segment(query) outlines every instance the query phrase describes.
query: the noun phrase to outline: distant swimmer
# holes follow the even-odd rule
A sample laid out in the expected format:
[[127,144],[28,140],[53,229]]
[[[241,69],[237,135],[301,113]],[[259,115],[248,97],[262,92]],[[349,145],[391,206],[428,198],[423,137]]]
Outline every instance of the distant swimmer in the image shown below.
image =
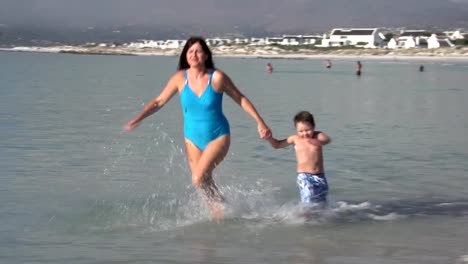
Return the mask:
[[300,191],[301,203],[307,205],[316,204],[322,206],[327,206],[328,185],[324,170],[324,164],[323,159],[322,146],[328,144],[331,140],[329,136],[323,132],[315,130],[315,123],[313,115],[309,112],[305,111],[300,111],[294,118],[294,123],[297,133],[290,136],[283,140],[279,140],[273,137],[268,139],[272,147],[276,149],[280,148],[284,148],[290,145],[294,145],[297,163],[297,185]]
[[360,76],[362,71],[362,67],[363,67],[360,61],[357,61],[356,68],[356,75],[359,76]]
[[267,63],[266,69],[267,73],[272,73],[273,72],[273,68],[271,64],[272,63]]
[[422,65],[419,66],[419,71],[422,72],[424,71],[424,66]]
[[331,60],[327,59],[325,62],[326,68],[330,69],[332,67],[332,63]]

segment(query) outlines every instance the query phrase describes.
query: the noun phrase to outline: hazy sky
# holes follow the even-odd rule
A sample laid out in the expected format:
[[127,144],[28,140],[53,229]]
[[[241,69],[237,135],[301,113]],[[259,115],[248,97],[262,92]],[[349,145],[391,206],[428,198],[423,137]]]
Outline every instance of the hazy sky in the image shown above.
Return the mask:
[[371,26],[405,26],[416,27],[440,25],[445,26],[452,26],[468,25],[468,0],[0,0],[0,24],[12,25],[19,24],[26,25],[30,24],[47,26],[52,25],[60,25],[78,27],[88,27],[104,25],[118,26],[125,25],[139,25],[160,26],[171,25],[177,27],[219,27],[228,29],[246,25],[260,27],[270,31],[293,30],[299,30],[310,31],[328,29],[332,27]]

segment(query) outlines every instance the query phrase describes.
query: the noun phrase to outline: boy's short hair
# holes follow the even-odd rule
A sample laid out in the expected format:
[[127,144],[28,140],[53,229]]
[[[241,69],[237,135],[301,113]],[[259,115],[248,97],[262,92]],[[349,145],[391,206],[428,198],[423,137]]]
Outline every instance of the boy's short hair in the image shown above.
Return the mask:
[[297,113],[294,118],[294,122],[295,126],[296,126],[298,122],[302,122],[311,124],[314,128],[315,127],[315,123],[313,115],[310,112],[306,111],[302,111],[298,113]]

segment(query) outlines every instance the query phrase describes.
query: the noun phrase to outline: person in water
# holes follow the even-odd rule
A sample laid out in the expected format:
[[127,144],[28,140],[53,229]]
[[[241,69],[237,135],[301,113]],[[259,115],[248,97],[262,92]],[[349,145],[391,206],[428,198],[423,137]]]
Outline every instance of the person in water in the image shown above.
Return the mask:
[[273,65],[272,67],[271,63],[267,63],[266,69],[267,73],[272,73],[273,71]]
[[215,68],[211,52],[203,38],[199,37],[189,37],[180,55],[178,67],[178,71],[172,76],[160,94],[146,105],[141,112],[125,125],[124,131],[130,131],[137,127],[144,119],[160,110],[175,94],[179,92],[184,122],[184,132],[186,151],[186,155],[192,175],[192,182],[195,187],[200,190],[211,211],[213,217],[220,219],[224,214],[224,198],[215,183],[212,176],[213,170],[224,159],[228,152],[231,138],[230,126],[222,110],[222,100],[224,92],[230,97],[257,122],[259,137],[265,139],[271,137],[271,131],[249,99],[243,94],[239,90],[227,74],[220,70]]
[[329,69],[332,67],[332,63],[330,59],[327,59],[325,62],[326,68]]
[[276,149],[280,148],[284,148],[290,145],[294,145],[297,164],[297,180],[296,182],[300,192],[300,196],[302,204],[318,204],[322,206],[326,205],[328,192],[328,183],[325,176],[322,146],[331,142],[330,138],[326,133],[315,130],[315,123],[313,115],[309,112],[305,111],[301,111],[295,115],[294,122],[297,133],[290,136],[285,139],[279,140],[273,137],[269,138],[268,140],[272,147]]
[[360,61],[357,61],[356,66],[356,74],[357,76],[361,76],[362,70],[362,65]]

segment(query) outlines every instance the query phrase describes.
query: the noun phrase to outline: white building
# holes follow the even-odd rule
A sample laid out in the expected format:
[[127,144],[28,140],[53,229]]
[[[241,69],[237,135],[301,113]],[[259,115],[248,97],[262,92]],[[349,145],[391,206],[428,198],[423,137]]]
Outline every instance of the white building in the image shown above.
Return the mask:
[[459,30],[455,30],[457,31],[445,31],[444,34],[451,40],[464,39],[467,34],[468,33],[463,33]]
[[416,48],[417,45],[416,42],[415,38],[411,36],[399,36],[397,40],[397,47],[400,48],[408,49],[412,48]]
[[298,35],[283,35],[282,40],[280,44],[283,45],[299,45],[301,44],[302,36]]
[[336,28],[331,31],[329,38],[322,40],[322,46],[326,47],[330,47],[349,46],[349,45],[362,47],[367,48],[375,48],[383,46],[384,41],[385,37],[378,28]]
[[258,38],[252,37],[250,40],[250,41],[249,45],[256,46],[261,46],[266,45],[266,39],[264,38]]
[[184,46],[186,42],[186,40],[166,40],[162,46],[160,47],[163,49],[178,49]]
[[133,42],[126,45],[130,48],[142,49],[146,48],[150,48],[171,49],[178,49],[184,46],[186,42],[186,40],[143,40],[140,42]]
[[398,48],[398,44],[396,39],[395,38],[391,38],[388,42],[387,44],[387,48],[391,49],[395,49]]
[[128,45],[129,48],[143,49],[144,48],[159,48],[163,46],[165,41],[159,40],[143,40],[140,42],[133,42],[129,44]]
[[241,44],[245,44],[249,43],[249,39],[245,38],[235,38],[234,40],[234,44],[239,44],[237,45]]
[[281,37],[267,37],[266,39],[266,43],[267,45],[282,44],[283,38]]
[[317,40],[322,40],[322,36],[316,35],[304,35],[303,37],[302,44],[307,45],[314,45],[319,41]]
[[233,40],[225,38],[207,38],[206,41],[208,46],[218,46],[229,45],[233,43]]
[[439,36],[435,34],[432,34],[428,39],[428,48],[431,49],[443,47],[453,47],[454,45],[447,37]]
[[397,40],[398,44],[399,47],[406,48],[426,48],[427,46],[427,41],[431,33],[430,33],[425,30],[402,30]]
[[284,45],[314,45],[317,41],[318,40],[323,38],[321,36],[313,35],[283,35],[279,44]]

